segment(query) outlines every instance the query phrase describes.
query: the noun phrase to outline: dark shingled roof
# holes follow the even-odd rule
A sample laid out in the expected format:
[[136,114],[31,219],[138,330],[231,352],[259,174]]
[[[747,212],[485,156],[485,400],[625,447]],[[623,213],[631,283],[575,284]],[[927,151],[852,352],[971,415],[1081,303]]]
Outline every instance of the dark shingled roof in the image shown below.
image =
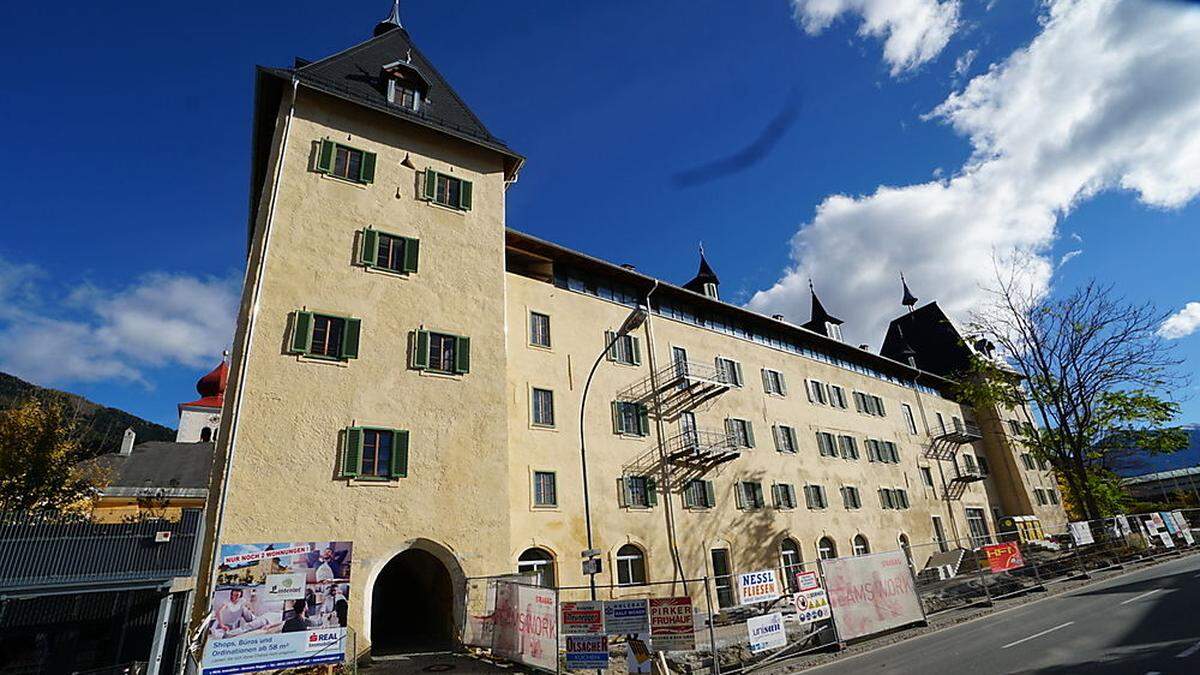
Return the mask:
[[[300,62],[295,68],[259,68],[262,72],[290,80],[294,74],[303,85],[427,126],[432,127],[501,152],[519,160],[519,156],[491,133],[416,46],[403,28],[395,28],[328,57],[309,63]],[[429,85],[419,112],[391,104],[387,99],[387,86],[382,67],[398,62],[404,63]]]
[[893,320],[890,324],[880,351],[881,355],[899,361],[906,361],[911,354],[914,358],[919,369],[953,379],[969,369],[972,352],[962,335],[936,303],[931,302]]
[[704,295],[704,284],[709,283],[719,285],[719,280],[701,251],[699,267],[697,275],[691,280],[682,286],[685,288]]
[[811,297],[811,309],[809,321],[801,326],[828,337],[834,337],[828,335],[827,323],[838,325],[845,323],[840,319],[835,317],[828,313],[819,299],[814,290],[810,289]]
[[143,443],[135,446],[129,456],[116,453],[103,455],[91,461],[109,471],[109,488],[168,488],[207,489],[214,451],[213,443],[144,442]]

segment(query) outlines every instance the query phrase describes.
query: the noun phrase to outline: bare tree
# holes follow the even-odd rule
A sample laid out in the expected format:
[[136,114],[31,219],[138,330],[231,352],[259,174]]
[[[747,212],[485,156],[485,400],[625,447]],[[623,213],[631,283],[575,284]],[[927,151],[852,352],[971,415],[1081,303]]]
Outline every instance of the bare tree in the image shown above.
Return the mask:
[[1020,440],[1038,457],[1049,462],[1065,481],[1071,499],[1087,519],[1102,517],[1117,506],[1120,496],[1112,469],[1114,459],[1134,453],[1172,452],[1188,446],[1186,432],[1168,426],[1179,412],[1179,405],[1169,400],[1171,390],[1185,384],[1173,348],[1156,333],[1165,317],[1150,304],[1132,304],[1115,293],[1113,287],[1090,282],[1060,298],[1047,298],[1017,270],[1010,274],[998,273],[993,304],[975,313],[972,327],[997,344],[1006,360],[1023,378],[990,378],[1005,391],[992,393],[993,400],[1032,408],[1038,423],[1027,424]]

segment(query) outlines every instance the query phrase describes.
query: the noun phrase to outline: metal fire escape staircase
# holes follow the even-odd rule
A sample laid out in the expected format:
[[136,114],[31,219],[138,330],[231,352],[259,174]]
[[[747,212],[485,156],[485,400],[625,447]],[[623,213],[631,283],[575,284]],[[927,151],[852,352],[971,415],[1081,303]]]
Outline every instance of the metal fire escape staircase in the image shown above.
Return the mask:
[[925,458],[950,462],[954,468],[954,475],[946,486],[946,498],[952,500],[960,500],[968,487],[972,483],[984,480],[985,476],[976,469],[962,469],[957,460],[957,453],[962,445],[968,445],[982,439],[982,433],[977,425],[955,419],[950,427],[944,426],[933,436],[930,443],[925,449],[924,454]]
[[[617,394],[617,400],[644,406],[650,416],[668,423],[678,422],[684,414],[721,395],[731,387],[729,376],[714,365],[691,361],[678,361],[661,368],[655,373],[631,385]],[[715,467],[740,457],[740,451],[727,430],[688,428],[679,423],[677,432],[663,439],[663,452],[677,483],[703,475]],[[635,467],[643,469],[657,462],[657,451],[635,463]]]

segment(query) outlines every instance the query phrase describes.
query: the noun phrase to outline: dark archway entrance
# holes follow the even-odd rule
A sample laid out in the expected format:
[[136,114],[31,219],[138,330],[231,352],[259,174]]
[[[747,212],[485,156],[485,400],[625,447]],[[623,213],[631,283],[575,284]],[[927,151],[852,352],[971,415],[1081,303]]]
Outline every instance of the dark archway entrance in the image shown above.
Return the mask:
[[426,551],[414,548],[401,552],[385,565],[375,582],[372,592],[371,615],[371,648],[374,655],[445,650],[457,646],[454,624],[454,609],[453,585],[450,573],[437,557]]

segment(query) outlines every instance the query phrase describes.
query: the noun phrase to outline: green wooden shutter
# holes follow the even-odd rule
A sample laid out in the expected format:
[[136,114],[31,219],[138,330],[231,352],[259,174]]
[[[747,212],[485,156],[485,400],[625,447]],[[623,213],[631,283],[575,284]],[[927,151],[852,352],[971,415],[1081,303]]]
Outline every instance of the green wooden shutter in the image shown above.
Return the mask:
[[410,273],[415,273],[418,269],[420,240],[413,238],[405,238],[404,251],[404,257],[402,265],[402,271]]
[[469,372],[470,366],[470,338],[460,336],[456,338],[455,361],[455,372],[460,374]]
[[778,373],[779,391],[780,395],[785,396],[787,395],[787,389],[786,380],[784,374],[780,371]]
[[431,168],[427,168],[424,177],[424,192],[423,199],[427,201],[434,201],[436,196],[437,173]]
[[656,506],[658,502],[657,487],[656,479],[652,477],[645,477],[645,483],[647,504],[650,508]]
[[472,204],[472,184],[470,181],[462,180],[460,190],[460,202],[459,206],[462,210],[467,211],[471,210]]
[[616,354],[617,346],[615,342],[615,334],[611,331],[605,330],[605,344],[607,347],[607,352],[606,357],[608,361],[616,361]]
[[614,400],[611,405],[613,429],[614,434],[619,434],[623,433],[623,427],[622,418],[620,414],[620,403]]
[[710,507],[715,507],[715,491],[713,483],[710,481],[704,481],[705,498],[706,502],[705,506]]
[[682,494],[682,499],[684,508],[694,508],[696,505],[693,492],[694,488],[694,483],[688,483],[685,487]]
[[344,332],[341,350],[341,357],[344,359],[353,359],[358,357],[359,351],[361,320],[356,318],[346,318],[344,322]]
[[429,368],[429,359],[430,339],[429,332],[424,330],[418,330],[414,332],[412,356],[412,362],[415,369],[423,370]]
[[367,184],[373,183],[375,177],[376,159],[376,154],[364,151],[361,164],[360,177],[360,182]]
[[733,362],[735,382],[736,387],[742,387],[744,383],[741,364],[738,362]]
[[335,145],[330,139],[324,139],[320,141],[320,145],[316,168],[320,173],[328,173],[332,170],[333,158]]
[[377,231],[367,227],[362,234],[361,262],[365,265],[374,267],[377,263],[379,235]]
[[746,504],[745,496],[746,484],[743,482],[737,482],[735,485],[735,489],[736,505],[738,509],[746,509]]
[[391,459],[390,474],[391,478],[396,478],[407,477],[408,467],[409,432],[405,430],[395,430],[393,433],[393,443]]
[[747,444],[749,448],[755,448],[755,442],[752,422],[746,419],[745,424],[747,440]]
[[639,405],[638,408],[639,418],[638,422],[639,426],[638,433],[642,436],[648,436],[649,432],[648,411],[647,407],[643,405]]
[[641,365],[640,342],[636,336],[630,336],[630,341],[632,352],[632,361],[634,365]]
[[311,343],[313,320],[313,313],[304,311],[298,311],[294,313],[294,322],[291,349],[292,353],[308,353],[311,348]]
[[359,475],[361,462],[361,453],[363,438],[363,430],[359,427],[351,427],[346,429],[345,434],[342,469],[341,476],[346,477],[355,477]]
[[773,504],[774,508],[780,508],[782,505],[780,486],[777,484],[772,484],[771,489]]
[[618,499],[620,507],[628,507],[631,501],[631,497],[627,477],[621,477],[617,479],[618,485]]
[[812,390],[811,381],[807,379],[804,380],[805,389],[809,403],[813,403],[814,401],[812,394]]

